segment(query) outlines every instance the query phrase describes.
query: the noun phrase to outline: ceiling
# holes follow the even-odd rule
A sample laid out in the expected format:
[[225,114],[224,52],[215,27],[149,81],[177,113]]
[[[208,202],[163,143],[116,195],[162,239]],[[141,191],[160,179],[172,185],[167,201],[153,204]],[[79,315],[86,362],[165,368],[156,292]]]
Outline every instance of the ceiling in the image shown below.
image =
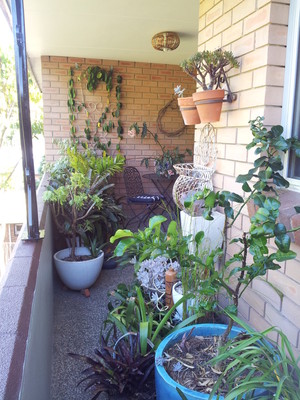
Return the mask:
[[[71,56],[76,57],[160,63],[177,64],[197,51],[199,0],[59,0],[24,0],[27,52],[33,69],[38,81],[41,82],[40,59],[41,55]],[[176,50],[168,52],[155,51],[150,43],[153,35],[162,31],[174,31],[179,34],[181,43]]]

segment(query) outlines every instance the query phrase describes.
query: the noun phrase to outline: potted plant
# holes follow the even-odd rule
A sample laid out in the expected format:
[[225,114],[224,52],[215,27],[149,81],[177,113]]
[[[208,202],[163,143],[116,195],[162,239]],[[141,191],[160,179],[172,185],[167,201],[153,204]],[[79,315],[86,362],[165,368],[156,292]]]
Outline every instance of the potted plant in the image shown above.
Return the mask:
[[184,71],[195,80],[202,90],[193,94],[193,100],[197,108],[201,122],[214,122],[219,121],[225,92],[221,85],[225,82],[228,88],[227,74],[230,69],[239,67],[239,63],[233,55],[232,51],[227,51],[220,49],[216,50],[212,51],[205,50],[197,53],[188,59],[184,60],[180,65]]
[[[71,289],[77,290],[89,288],[97,279],[102,267],[104,255],[95,238],[95,232],[100,223],[107,220],[108,212],[113,213],[116,220],[121,211],[113,200],[110,190],[115,184],[107,182],[109,178],[116,173],[122,171],[124,163],[124,157],[119,154],[114,158],[106,155],[100,156],[88,149],[80,153],[76,143],[64,142],[61,146],[61,151],[65,154],[55,163],[50,166],[50,182],[44,194],[44,200],[49,203],[55,224],[59,232],[69,239],[71,248],[61,250],[54,254],[54,259],[59,275],[64,283]],[[90,248],[76,246],[80,237],[90,237],[91,244]]]
[[181,87],[179,84],[174,90],[175,94],[179,97],[177,99],[179,108],[181,112],[183,120],[185,125],[193,125],[201,123],[200,119],[199,114],[193,100],[193,96],[187,97],[183,97],[183,93],[185,89],[181,89]]
[[160,143],[157,133],[155,134],[149,130],[145,121],[141,129],[135,121],[130,127],[128,132],[131,137],[141,134],[141,141],[149,134],[159,146],[161,151],[160,155],[153,157],[146,157],[141,160],[141,165],[145,165],[148,169],[150,160],[154,161],[156,175],[166,178],[170,178],[176,174],[175,170],[174,165],[183,162],[186,155],[192,156],[192,152],[190,149],[186,149],[184,153],[180,153],[178,146],[174,149],[168,149]]
[[[239,195],[227,191],[215,192],[207,190],[197,193],[189,200],[184,203],[186,207],[192,206],[194,200],[204,200],[204,216],[208,219],[212,219],[212,210],[217,206],[224,210],[227,228],[231,227],[249,202],[253,201],[256,207],[256,213],[251,217],[249,231],[242,233],[240,237],[235,238],[230,241],[240,246],[238,252],[225,263],[225,258],[227,247],[227,234],[225,237],[223,250],[224,254],[223,264],[217,271],[214,267],[209,269],[207,276],[208,286],[198,286],[202,294],[208,293],[212,287],[216,290],[223,289],[229,298],[229,304],[225,309],[229,315],[236,313],[241,295],[256,277],[264,277],[268,270],[276,270],[280,268],[279,263],[296,257],[296,253],[290,250],[290,240],[289,233],[300,229],[300,226],[290,231],[278,220],[280,203],[276,187],[286,188],[290,185],[279,173],[283,168],[280,153],[293,149],[298,156],[300,155],[300,143],[295,138],[285,140],[282,135],[284,129],[280,126],[274,126],[268,131],[263,125],[263,118],[258,118],[250,122],[253,139],[246,149],[256,147],[255,152],[259,156],[254,162],[254,168],[250,169],[248,173],[237,177],[237,182],[242,183],[243,190],[248,196],[244,199]],[[166,379],[165,371],[162,375],[161,362],[156,358],[157,394],[157,399],[161,400],[167,397],[177,399],[181,398],[176,389],[176,383],[169,375]],[[233,329],[233,318],[229,318],[228,325],[218,326],[207,326],[196,331],[195,335],[209,336],[218,335],[217,355],[223,354],[222,349],[230,335],[237,333]],[[196,391],[187,389],[185,392],[180,385],[179,389],[183,392],[187,399],[208,399],[209,395]],[[156,356],[169,350],[170,344],[167,338],[158,349]],[[267,245],[268,240],[273,240],[277,248],[274,252]],[[231,202],[239,203],[240,207],[235,214]],[[222,372],[222,363],[217,363],[214,368]],[[178,332],[179,337],[175,340],[182,339],[185,332]],[[169,391],[159,387],[165,384]],[[170,339],[174,343],[175,338],[173,335]],[[300,207],[295,207],[296,211],[300,212]],[[253,258],[248,257],[249,253]]]

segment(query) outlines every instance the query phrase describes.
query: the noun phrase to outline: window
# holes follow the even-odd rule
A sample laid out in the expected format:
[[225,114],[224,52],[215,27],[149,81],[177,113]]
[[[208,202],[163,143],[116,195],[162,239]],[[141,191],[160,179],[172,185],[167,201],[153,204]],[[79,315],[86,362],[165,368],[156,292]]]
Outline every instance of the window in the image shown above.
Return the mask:
[[[291,0],[290,3],[289,22],[288,27],[287,49],[285,71],[285,78],[283,102],[282,125],[284,126],[287,137],[296,137],[300,140],[300,57],[299,53],[300,39],[300,35],[299,31],[300,25],[300,4],[299,0]],[[292,189],[300,191],[300,159],[295,157],[296,156],[292,153],[285,158],[285,168],[286,176],[290,182]]]

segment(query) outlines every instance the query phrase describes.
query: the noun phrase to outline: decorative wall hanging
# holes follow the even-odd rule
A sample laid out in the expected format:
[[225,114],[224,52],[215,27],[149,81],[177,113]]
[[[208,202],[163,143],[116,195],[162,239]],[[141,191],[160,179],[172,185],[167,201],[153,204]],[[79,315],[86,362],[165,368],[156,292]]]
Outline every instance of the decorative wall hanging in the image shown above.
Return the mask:
[[159,132],[164,134],[169,137],[173,137],[180,136],[185,130],[186,129],[184,125],[175,131],[166,131],[163,127],[162,120],[165,115],[169,109],[174,110],[179,110],[176,99],[174,97],[159,111],[156,123],[157,123],[157,127]]

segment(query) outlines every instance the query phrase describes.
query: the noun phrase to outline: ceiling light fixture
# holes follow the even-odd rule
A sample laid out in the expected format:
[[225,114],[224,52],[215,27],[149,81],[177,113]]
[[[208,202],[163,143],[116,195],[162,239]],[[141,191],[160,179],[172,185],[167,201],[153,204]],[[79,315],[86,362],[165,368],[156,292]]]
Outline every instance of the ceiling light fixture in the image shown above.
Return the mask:
[[159,33],[158,33],[152,37],[152,45],[154,49],[161,51],[169,51],[174,50],[178,47],[180,43],[180,39],[177,33],[173,32],[161,32]]

